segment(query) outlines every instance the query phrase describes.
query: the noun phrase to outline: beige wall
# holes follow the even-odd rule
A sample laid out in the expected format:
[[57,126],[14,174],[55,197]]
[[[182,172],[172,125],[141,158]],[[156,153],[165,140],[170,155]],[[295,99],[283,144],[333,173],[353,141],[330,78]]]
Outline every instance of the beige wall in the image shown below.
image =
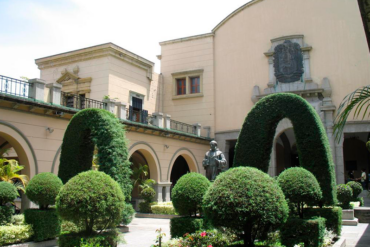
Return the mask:
[[[72,73],[74,68],[77,66],[79,67],[79,71],[78,76],[81,78],[92,77],[91,86],[91,93],[86,95],[86,97],[100,101],[102,101],[103,97],[109,94],[108,86],[110,65],[110,60],[108,56],[104,57],[88,60],[75,62],[68,64],[44,69],[40,69],[40,78],[46,81],[46,83],[56,83],[56,80],[62,76],[61,72],[66,69]],[[45,101],[47,101],[47,96],[49,89],[45,87]]]
[[[161,72],[163,76],[164,88],[163,102],[164,108],[164,113],[170,114],[172,119],[189,124],[201,123],[202,127],[207,126],[211,126],[212,136],[214,131],[214,74],[213,65],[214,61],[213,52],[213,37],[199,38],[181,42],[165,44],[161,44]],[[173,95],[173,82],[172,73],[198,69],[203,69],[203,97],[176,99],[172,99]],[[206,136],[206,130],[202,129],[201,135]]]
[[253,86],[258,85],[262,90],[267,87],[269,76],[268,60],[264,55],[271,47],[271,39],[283,36],[298,34],[303,34],[306,43],[314,47],[310,53],[311,75],[313,82],[320,84],[324,77],[329,77],[333,91],[333,103],[338,107],[344,96],[359,87],[370,84],[370,58],[357,1],[351,0],[309,0],[262,0],[246,8],[230,19],[215,31],[215,84],[216,132],[236,129],[240,129],[245,117],[254,104],[251,100]]
[[138,67],[128,63],[120,60],[114,57],[109,57],[109,88],[108,93],[112,99],[130,104],[130,92],[134,92],[145,96],[143,103],[145,105],[142,107],[150,113],[151,113],[156,111],[157,94],[159,93],[158,80],[158,74],[153,74],[152,81],[147,78],[147,70]]

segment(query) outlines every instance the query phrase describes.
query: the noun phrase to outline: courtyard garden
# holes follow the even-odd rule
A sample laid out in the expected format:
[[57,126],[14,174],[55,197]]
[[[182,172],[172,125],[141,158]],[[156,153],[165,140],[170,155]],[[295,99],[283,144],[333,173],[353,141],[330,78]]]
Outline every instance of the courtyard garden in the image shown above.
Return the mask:
[[[275,94],[261,99],[246,117],[237,144],[233,168],[222,173],[213,181],[209,181],[204,175],[192,172],[182,176],[173,188],[171,202],[154,203],[156,192],[153,187],[156,181],[147,178],[147,167],[143,166],[131,170],[124,129],[118,119],[108,111],[95,109],[82,110],[72,118],[64,135],[58,175],[44,172],[34,176],[29,182],[27,177],[17,174],[24,168],[16,162],[2,157],[0,161],[0,245],[3,246],[31,241],[40,242],[57,239],[60,247],[82,247],[116,246],[123,242],[120,225],[128,225],[133,219],[135,212],[130,202],[132,189],[136,186],[143,201],[139,204],[140,212],[175,216],[170,221],[171,240],[163,241],[164,234],[158,229],[156,242],[151,246],[174,247],[196,246],[203,247],[245,246],[250,247],[258,246],[315,247],[330,246],[341,236],[342,222],[342,210],[350,210],[355,205],[363,205],[362,185],[354,181],[336,186],[334,166],[327,137],[320,118],[314,108],[301,97],[291,94]],[[267,173],[277,124],[284,118],[289,118],[294,127],[301,167],[292,167],[283,171],[279,176],[272,178]],[[22,193],[35,205],[21,214],[15,214],[13,202]]]

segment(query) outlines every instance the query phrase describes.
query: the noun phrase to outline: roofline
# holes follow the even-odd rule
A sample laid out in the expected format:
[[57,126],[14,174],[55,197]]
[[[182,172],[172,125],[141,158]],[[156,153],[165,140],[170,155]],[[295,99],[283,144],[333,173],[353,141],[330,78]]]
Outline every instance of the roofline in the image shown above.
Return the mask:
[[237,14],[246,8],[249,7],[254,4],[260,2],[264,0],[253,0],[249,2],[240,7],[234,11],[225,18],[214,28],[213,27],[212,33],[214,33],[216,31],[224,24],[235,15]]
[[174,43],[177,43],[187,41],[199,39],[210,37],[213,37],[214,35],[214,33],[212,31],[211,33],[207,33],[198,35],[190,36],[182,38],[175,39],[171,40],[163,41],[158,44],[162,45],[160,46]]
[[118,51],[123,52],[126,54],[139,60],[141,60],[149,65],[154,66],[155,63],[136,54],[117,45],[111,42],[107,42],[109,43],[105,43],[97,45],[79,49],[66,52],[53,55],[35,59],[36,64],[50,60],[57,59],[64,57],[66,57],[69,55],[76,55],[72,53],[85,53],[83,52],[89,50],[96,48],[102,48],[107,46],[112,48]]

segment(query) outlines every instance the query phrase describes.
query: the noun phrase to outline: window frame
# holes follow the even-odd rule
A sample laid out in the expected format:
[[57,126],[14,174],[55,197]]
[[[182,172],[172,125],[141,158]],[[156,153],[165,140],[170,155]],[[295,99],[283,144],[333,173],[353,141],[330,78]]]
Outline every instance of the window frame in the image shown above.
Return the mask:
[[[176,72],[171,74],[173,82],[171,83],[173,84],[172,89],[172,100],[188,98],[203,97],[203,74],[204,70],[202,69],[195,69],[197,70],[192,70]],[[191,79],[198,77],[199,79],[199,92],[193,93],[192,94],[192,90]],[[179,79],[185,79],[185,94],[178,94],[178,83],[177,83]]]

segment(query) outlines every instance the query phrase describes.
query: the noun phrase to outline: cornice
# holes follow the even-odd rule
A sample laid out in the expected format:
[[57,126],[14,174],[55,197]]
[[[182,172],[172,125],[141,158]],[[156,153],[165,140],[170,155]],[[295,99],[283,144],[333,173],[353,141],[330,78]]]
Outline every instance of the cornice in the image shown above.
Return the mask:
[[100,45],[77,50],[55,55],[47,57],[36,59],[35,62],[40,70],[44,69],[49,68],[57,67],[73,63],[110,56],[126,62],[143,69],[147,71],[147,77],[152,80],[152,76],[154,63],[133,53],[118,46],[112,43],[108,43]]
[[[192,36],[176,39],[165,41],[159,43],[161,46],[169,44],[178,43],[193,40],[205,38],[209,37],[213,37],[214,35],[214,33],[207,33],[205,34],[204,34]],[[161,58],[162,57],[158,58],[161,59]]]

